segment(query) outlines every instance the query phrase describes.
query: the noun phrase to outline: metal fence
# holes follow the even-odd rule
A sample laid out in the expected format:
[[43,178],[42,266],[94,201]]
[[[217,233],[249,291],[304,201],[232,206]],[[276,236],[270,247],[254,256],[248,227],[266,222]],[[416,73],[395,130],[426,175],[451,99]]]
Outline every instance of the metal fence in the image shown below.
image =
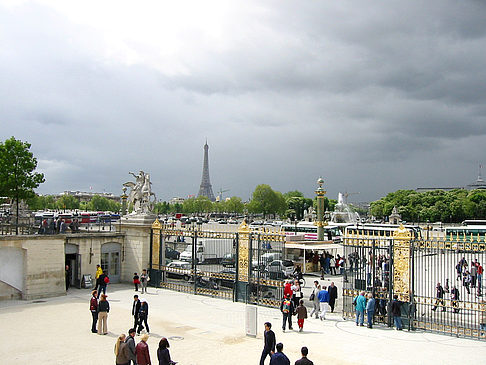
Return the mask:
[[193,294],[203,295],[268,306],[278,306],[283,293],[283,277],[277,271],[273,272],[270,263],[283,259],[283,235],[261,232],[253,232],[244,237],[248,246],[248,270],[244,276],[240,277],[238,266],[240,259],[240,246],[242,240],[238,232],[203,230],[197,226],[186,228],[175,228],[170,225],[163,225],[156,221],[152,227],[150,247],[150,267],[151,285]]
[[468,240],[446,239],[430,239],[414,238],[404,241],[392,236],[375,238],[354,236],[344,238],[344,251],[349,263],[343,290],[343,316],[347,318],[355,318],[353,299],[361,290],[373,293],[376,299],[375,322],[391,326],[392,322],[388,306],[395,294],[399,295],[399,299],[402,303],[402,318],[405,328],[412,330],[417,329],[468,338],[486,339],[486,327],[482,332],[481,324],[486,325],[486,303],[483,298],[482,288],[483,284],[482,265],[485,261],[486,244],[483,237]]

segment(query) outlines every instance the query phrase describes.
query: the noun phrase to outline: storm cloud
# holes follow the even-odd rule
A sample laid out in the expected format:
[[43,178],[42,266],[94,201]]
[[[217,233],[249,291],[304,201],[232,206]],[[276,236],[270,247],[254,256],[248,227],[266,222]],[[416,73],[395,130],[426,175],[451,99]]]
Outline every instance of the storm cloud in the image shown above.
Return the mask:
[[335,197],[339,191],[360,192],[349,200],[369,201],[401,188],[463,186],[476,179],[478,163],[486,161],[486,67],[486,4],[481,1],[282,1],[179,1],[174,4],[149,0],[138,4],[127,1],[43,1],[0,1],[0,119],[2,140],[13,136],[30,142],[46,180],[38,192],[57,193],[66,190],[121,191],[121,184],[130,178],[127,172],[141,169],[150,173],[158,199],[197,194],[201,177],[203,146],[207,138],[210,149],[210,172],[213,190],[230,189],[227,194],[248,198],[257,184],[266,183],[283,192],[298,189],[312,196],[318,176],[323,176],[329,197]]

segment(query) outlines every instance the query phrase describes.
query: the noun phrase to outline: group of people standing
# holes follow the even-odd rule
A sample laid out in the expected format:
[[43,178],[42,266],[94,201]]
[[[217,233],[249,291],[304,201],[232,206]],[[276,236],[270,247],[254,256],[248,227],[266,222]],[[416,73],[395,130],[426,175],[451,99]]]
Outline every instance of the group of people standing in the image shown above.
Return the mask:
[[467,260],[463,256],[456,265],[455,267],[457,275],[456,280],[461,281],[468,294],[472,293],[469,288],[476,289],[476,293],[477,297],[482,297],[482,284],[483,268],[476,258],[469,266]]
[[[128,330],[128,336],[121,334],[117,339],[114,350],[117,365],[152,365],[149,348],[147,341],[149,338],[149,334],[144,334],[140,337],[140,341],[136,345],[135,336],[136,331],[134,327]],[[159,342],[157,353],[158,365],[172,365],[176,363],[171,360],[169,349],[169,341],[164,337]]]
[[[275,334],[272,329],[272,325],[269,321],[264,324],[265,328],[263,339],[264,337],[264,347],[261,356],[260,361],[260,365],[264,365],[264,363],[267,357],[270,357],[270,365],[290,365],[290,361],[288,357],[283,353],[283,343],[276,343],[276,338]],[[302,357],[294,363],[297,365],[313,365],[313,362],[307,358],[308,352],[308,347],[301,347],[301,353]]]
[[[367,322],[367,327],[371,329],[373,326],[375,313],[380,310],[381,306],[380,302],[376,300],[373,293],[366,293],[365,291],[361,291],[358,295],[353,298],[353,304],[355,308],[356,316],[356,326],[364,326],[364,318],[366,312]],[[394,295],[389,307],[390,312],[393,317],[395,327],[398,331],[403,329],[403,325],[401,317],[401,307],[402,303],[398,299],[398,295]]]

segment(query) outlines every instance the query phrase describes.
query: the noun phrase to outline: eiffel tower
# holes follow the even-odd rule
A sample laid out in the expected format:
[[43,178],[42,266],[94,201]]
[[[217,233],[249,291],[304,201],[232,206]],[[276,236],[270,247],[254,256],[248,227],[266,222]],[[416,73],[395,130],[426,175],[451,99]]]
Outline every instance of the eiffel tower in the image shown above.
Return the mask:
[[198,196],[204,196],[208,197],[211,201],[215,201],[215,199],[210,181],[209,172],[209,166],[208,153],[209,147],[206,140],[206,144],[204,146],[204,158],[203,167],[202,178],[199,191]]

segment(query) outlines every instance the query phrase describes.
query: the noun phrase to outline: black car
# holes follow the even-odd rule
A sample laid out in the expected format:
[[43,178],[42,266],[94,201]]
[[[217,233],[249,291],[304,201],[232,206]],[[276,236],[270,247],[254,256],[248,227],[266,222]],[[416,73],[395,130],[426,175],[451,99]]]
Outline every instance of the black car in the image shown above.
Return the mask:
[[215,278],[217,284],[221,287],[233,288],[236,276],[236,269],[234,268],[225,268],[218,273],[223,275],[220,277]]
[[165,252],[165,258],[168,259],[174,260],[178,260],[180,256],[180,252],[177,251],[167,246],[166,245]]
[[227,254],[222,258],[221,263],[223,266],[224,267],[235,267],[235,254],[230,253],[228,254]]

